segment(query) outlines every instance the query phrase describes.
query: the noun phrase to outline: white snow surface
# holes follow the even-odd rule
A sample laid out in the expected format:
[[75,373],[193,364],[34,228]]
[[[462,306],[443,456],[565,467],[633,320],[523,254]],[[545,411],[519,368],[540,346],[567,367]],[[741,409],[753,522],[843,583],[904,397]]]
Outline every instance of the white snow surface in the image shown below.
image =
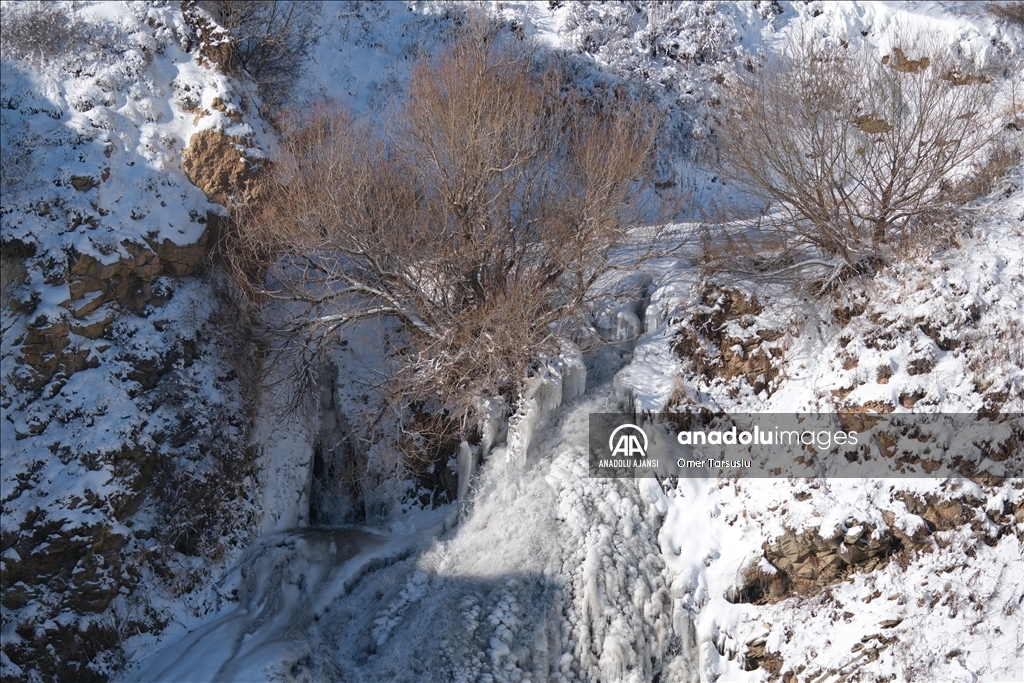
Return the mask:
[[[204,230],[207,210],[222,211],[187,180],[181,168],[181,152],[195,133],[207,129],[229,130],[229,134],[255,141],[248,154],[261,157],[260,147],[268,144],[265,131],[231,121],[224,110],[232,107],[233,87],[221,72],[201,65],[183,46],[188,32],[178,11],[166,4],[119,3],[72,3],[77,42],[69,54],[36,65],[5,58],[3,68],[5,185],[3,236],[36,246],[36,256],[46,255],[61,263],[49,264],[51,270],[67,265],[67,253],[87,254],[107,263],[129,256],[122,243],[162,242],[165,238],[180,246],[195,243]],[[95,187],[86,191],[67,192],[73,177],[92,178]],[[5,12],[25,11],[13,3]]]
[[[1022,677],[1023,528],[1001,533],[986,515],[1024,496],[1019,480],[984,486],[960,479],[681,479],[677,481],[598,479],[587,477],[588,415],[630,406],[639,412],[663,410],[673,387],[686,383],[685,361],[671,351],[673,325],[700,282],[687,259],[662,259],[648,270],[650,300],[642,317],[646,326],[625,369],[576,398],[564,388],[580,384],[568,372],[559,387],[568,405],[534,395],[511,421],[509,441],[493,450],[474,480],[458,526],[448,527],[457,511],[441,510],[447,520],[423,521],[421,512],[393,518],[390,530],[337,570],[310,546],[329,547],[333,535],[358,532],[313,529],[269,537],[258,548],[274,547],[274,573],[263,569],[267,550],[251,551],[230,575],[262,572],[260,599],[226,596],[221,610],[190,622],[188,634],[138,644],[141,665],[128,680],[154,680],[154,668],[173,661],[168,680],[231,680],[238,672],[256,680],[629,681],[769,681],[768,671],[745,664],[749,645],[761,643],[780,660],[783,675],[829,680],[856,672],[865,680],[1011,681]],[[1021,230],[1022,196],[1019,176],[1011,179],[1008,197],[986,201],[974,236],[907,278],[899,268],[878,281],[873,305],[896,321],[906,316],[940,316],[987,296],[976,332],[1021,325]],[[835,583],[822,592],[761,605],[735,601],[746,570],[755,564],[768,574],[777,570],[763,559],[762,547],[789,532],[847,533],[891,524],[912,536],[925,523],[904,504],[905,494],[977,501],[972,524],[932,534],[924,549]],[[837,341],[818,317],[790,335],[798,351],[784,359],[788,367],[805,365],[767,396],[724,382],[688,388],[688,395],[710,407],[749,412],[834,411],[839,407],[830,389],[847,379],[831,364]],[[970,355],[948,351],[936,366],[949,374],[926,410],[971,411],[982,404],[977,390],[957,396],[955,379],[972,372]],[[1010,357],[981,375],[1003,377],[1009,395],[1019,401],[1020,361]],[[866,312],[841,329],[849,345],[878,331]],[[917,388],[920,376],[896,372],[885,391]],[[933,269],[962,278],[962,286],[952,291],[928,273]],[[915,341],[904,333],[890,353],[909,354]],[[774,324],[789,329],[790,316],[782,315]],[[593,367],[594,374],[607,377],[610,368]],[[590,362],[611,363],[614,354]]]
[[[978,205],[975,231],[930,261],[909,259],[882,274],[867,294],[868,306],[843,327],[824,310],[774,291],[757,292],[766,306],[757,323],[785,333],[784,373],[773,390],[756,393],[743,380],[700,382],[672,347],[705,277],[687,255],[654,263],[643,273],[645,300],[611,308],[598,318],[619,349],[584,368],[574,353],[556,359],[504,431],[499,407],[480,453],[487,456],[459,508],[390,511],[387,528],[306,529],[312,436],[301,420],[281,428],[270,400],[254,434],[263,451],[253,524],[262,534],[213,585],[161,606],[171,623],[161,634],[138,634],[127,640],[128,680],[651,681],[769,681],[766,669],[745,670],[744,652],[757,641],[781,661],[781,675],[830,680],[1022,680],[1024,651],[1024,526],[1000,535],[984,515],[1022,499],[1020,482],[983,486],[960,480],[593,480],[586,475],[587,417],[592,411],[663,411],[672,399],[733,412],[829,411],[879,401],[905,411],[901,396],[914,394],[916,410],[974,412],[1001,393],[1005,412],[1024,412],[1024,357],[1005,342],[1024,330],[1024,194],[1020,170],[998,194]],[[117,69],[85,52],[74,65],[4,71],[4,154],[22,163],[24,183],[5,191],[4,236],[31,242],[60,269],[71,249],[108,261],[120,257],[124,240],[195,241],[210,203],[183,178],[177,153],[199,127],[228,125],[212,107],[213,97],[229,98],[229,82],[197,64],[180,46],[171,9],[149,4],[96,3],[81,8],[85,23],[116,33]],[[582,86],[607,80],[653,90],[677,108],[675,125],[688,141],[708,134],[705,103],[715,95],[711,77],[769,49],[787,31],[806,26],[826,36],[867,41],[885,52],[897,25],[936,33],[947,47],[984,59],[1021,49],[1021,29],[995,22],[971,3],[815,2],[734,3],[609,4],[492,2],[488,7],[546,47],[572,56]],[[36,508],[67,512],[70,525],[113,520],[106,510],[70,503],[88,490],[115,499],[113,472],[48,457],[48,443],[75,442],[79,453],[106,452],[155,433],[173,417],[148,418],[117,375],[116,353],[168,344],[145,318],[125,315],[104,368],[79,372],[60,391],[65,400],[4,408],[3,460],[8,472],[39,464],[32,496],[5,508],[4,530]],[[819,594],[760,605],[733,602],[743,571],[754,564],[771,573],[761,547],[789,531],[878,526],[889,511],[908,534],[920,523],[899,498],[904,493],[980,500],[974,524],[932,534],[927,550],[837,583]],[[461,13],[459,4],[331,3],[324,10],[330,25],[302,88],[340,98],[360,116],[383,122],[416,57],[436,50]],[[201,328],[210,314],[205,284],[177,282],[163,317]],[[178,369],[209,392],[196,404],[234,410],[232,388],[213,363]],[[54,229],[50,222],[74,212],[114,216],[97,228]],[[46,285],[40,270],[31,272],[45,311],[60,316],[66,293]],[[942,350],[919,321],[966,336],[960,349]],[[109,178],[89,193],[53,192],[78,175],[104,176]],[[356,375],[379,361],[370,342],[340,368]],[[692,174],[694,192],[706,199],[724,190],[697,168],[679,163]],[[355,388],[337,388],[341,410],[362,411]],[[922,356],[935,364],[928,374],[910,374],[906,368]],[[213,114],[194,121],[190,96]],[[4,474],[5,502],[19,484]],[[880,384],[876,369],[887,363],[894,373]],[[49,419],[44,437],[26,436]],[[685,143],[668,158],[685,159]]]

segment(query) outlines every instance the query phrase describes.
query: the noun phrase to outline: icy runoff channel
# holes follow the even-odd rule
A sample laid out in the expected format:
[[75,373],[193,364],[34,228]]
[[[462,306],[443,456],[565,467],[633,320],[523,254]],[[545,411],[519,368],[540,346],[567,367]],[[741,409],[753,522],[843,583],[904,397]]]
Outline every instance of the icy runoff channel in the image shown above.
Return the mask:
[[264,537],[246,553],[218,588],[235,606],[221,610],[149,659],[128,677],[127,681],[248,681],[288,678],[293,662],[310,657],[310,644],[304,633],[305,627],[322,612],[331,600],[340,595],[369,567],[415,548],[425,534],[439,529],[428,527],[424,533],[398,536],[375,533],[371,530],[351,528],[293,531]]
[[476,479],[473,501],[457,528],[444,532],[451,509],[434,510],[434,517],[415,520],[418,531],[401,535],[361,529],[306,529],[266,537],[246,554],[220,588],[233,602],[147,661],[127,679],[133,681],[269,680],[458,681],[651,681],[660,672],[665,680],[688,680],[689,651],[676,634],[657,536],[665,503],[647,489],[657,483],[587,478],[588,413],[617,409],[610,382],[587,397],[563,409],[555,425],[535,432],[527,456],[514,458],[503,447],[495,450]]

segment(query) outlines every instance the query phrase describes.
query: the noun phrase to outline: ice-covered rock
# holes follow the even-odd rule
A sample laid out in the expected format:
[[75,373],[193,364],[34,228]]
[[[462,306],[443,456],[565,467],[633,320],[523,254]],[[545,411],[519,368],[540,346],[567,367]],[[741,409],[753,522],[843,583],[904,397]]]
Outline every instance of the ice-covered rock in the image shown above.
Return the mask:
[[611,343],[624,352],[631,352],[636,346],[638,339],[647,330],[645,325],[647,308],[650,302],[650,292],[652,277],[648,273],[637,272],[621,278],[608,288],[607,293],[595,303],[593,312],[594,328],[602,339]]

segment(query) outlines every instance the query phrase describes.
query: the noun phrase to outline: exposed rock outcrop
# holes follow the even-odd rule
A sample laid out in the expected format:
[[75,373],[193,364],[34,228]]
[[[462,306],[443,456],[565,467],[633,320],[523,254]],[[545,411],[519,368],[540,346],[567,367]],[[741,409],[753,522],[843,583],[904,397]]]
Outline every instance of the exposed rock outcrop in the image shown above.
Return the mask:
[[209,129],[194,134],[182,156],[182,166],[191,181],[205,193],[210,200],[229,208],[233,208],[247,201],[255,176],[252,166],[244,156],[244,150],[250,146],[244,138],[230,136],[221,131]]
[[67,270],[66,279],[70,298],[61,304],[68,310],[69,317],[55,320],[43,315],[28,323],[27,332],[22,339],[16,361],[25,367],[17,378],[22,388],[37,392],[59,373],[67,378],[86,367],[95,367],[100,360],[88,349],[72,343],[73,335],[91,339],[103,339],[118,310],[139,314],[147,305],[163,303],[161,297],[154,295],[153,284],[160,275],[183,277],[195,273],[205,257],[207,236],[205,232],[197,243],[181,246],[169,241],[143,245],[127,242],[122,245],[131,256],[106,264],[90,254],[79,254]]
[[929,550],[936,531],[947,531],[963,526],[974,528],[986,542],[993,542],[1003,534],[1020,535],[1017,525],[1024,516],[1024,505],[1007,503],[1003,510],[984,509],[982,502],[970,496],[948,498],[933,494],[922,496],[901,492],[895,498],[906,507],[901,513],[891,509],[883,512],[884,525],[852,520],[825,534],[816,528],[798,532],[790,530],[762,546],[764,562],[750,566],[744,573],[743,582],[733,599],[737,602],[774,603],[792,596],[815,594],[855,572],[871,572],[901,554]]
[[723,290],[710,288],[703,292],[699,303],[695,305],[677,334],[673,347],[682,360],[692,362],[697,373],[707,381],[741,379],[751,386],[756,394],[766,390],[769,394],[774,390],[779,373],[775,359],[783,355],[783,347],[778,342],[783,333],[759,323],[758,316],[763,309],[755,296],[749,296],[736,289]]

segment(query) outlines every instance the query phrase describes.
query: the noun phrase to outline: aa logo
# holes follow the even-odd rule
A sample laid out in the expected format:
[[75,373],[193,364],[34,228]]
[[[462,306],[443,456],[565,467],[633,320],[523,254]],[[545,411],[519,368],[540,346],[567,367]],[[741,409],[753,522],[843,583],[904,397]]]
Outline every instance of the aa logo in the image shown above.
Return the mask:
[[644,458],[648,447],[648,438],[646,434],[640,427],[630,424],[623,424],[613,430],[609,438],[609,445],[612,457],[618,456]]

